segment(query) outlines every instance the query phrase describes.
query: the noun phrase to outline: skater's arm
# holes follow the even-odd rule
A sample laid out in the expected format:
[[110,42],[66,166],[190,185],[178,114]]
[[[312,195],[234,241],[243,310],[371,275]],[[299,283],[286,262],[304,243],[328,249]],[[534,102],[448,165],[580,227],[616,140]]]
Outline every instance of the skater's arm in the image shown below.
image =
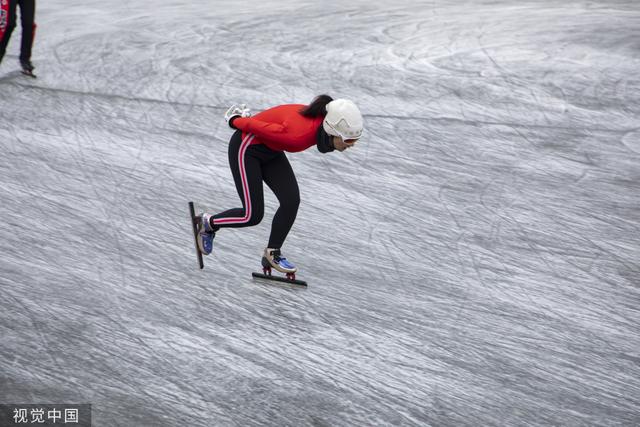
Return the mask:
[[289,142],[296,143],[297,139],[290,137],[286,131],[287,129],[285,125],[278,123],[265,122],[251,117],[235,117],[232,122],[231,126],[244,132],[252,133],[260,137],[272,140],[278,140],[284,142]]

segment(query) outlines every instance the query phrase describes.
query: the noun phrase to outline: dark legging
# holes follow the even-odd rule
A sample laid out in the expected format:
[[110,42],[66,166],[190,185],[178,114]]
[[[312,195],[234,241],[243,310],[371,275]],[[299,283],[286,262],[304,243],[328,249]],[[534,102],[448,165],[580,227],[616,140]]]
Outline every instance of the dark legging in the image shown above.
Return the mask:
[[20,61],[29,61],[31,58],[35,27],[34,21],[35,15],[35,0],[9,0],[9,9],[8,24],[4,34],[0,43],[0,62],[2,61],[12,32],[16,25],[16,7],[20,5],[20,11],[22,31],[22,40],[20,54]]
[[241,131],[236,131],[230,141],[228,153],[230,166],[243,207],[231,209],[215,215],[213,221],[215,227],[244,227],[256,225],[261,222],[264,212],[264,199],[262,181],[266,183],[276,196],[280,205],[274,216],[268,246],[270,248],[281,248],[295,220],[300,200],[299,190],[296,178],[289,162],[284,152],[275,151],[261,144],[252,144],[254,136],[248,133],[243,139]]

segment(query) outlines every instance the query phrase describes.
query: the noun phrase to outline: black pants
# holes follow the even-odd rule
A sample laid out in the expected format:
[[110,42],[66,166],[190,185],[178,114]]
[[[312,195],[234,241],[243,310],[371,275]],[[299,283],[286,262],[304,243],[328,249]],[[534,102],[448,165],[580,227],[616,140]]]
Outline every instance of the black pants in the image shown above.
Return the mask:
[[16,9],[20,5],[20,12],[22,32],[22,39],[20,57],[20,61],[29,61],[31,58],[35,29],[34,18],[35,20],[35,0],[9,0],[9,8],[8,25],[0,43],[0,63],[3,58],[12,33],[16,25],[17,16]]
[[227,210],[214,216],[214,226],[219,227],[244,227],[256,225],[261,222],[264,212],[263,180],[277,197],[280,205],[274,216],[268,246],[270,248],[281,248],[295,220],[300,200],[299,189],[296,178],[289,162],[284,152],[275,151],[261,144],[251,145],[253,135],[247,135],[243,140],[241,131],[236,131],[230,141],[228,153],[230,166],[243,207]]

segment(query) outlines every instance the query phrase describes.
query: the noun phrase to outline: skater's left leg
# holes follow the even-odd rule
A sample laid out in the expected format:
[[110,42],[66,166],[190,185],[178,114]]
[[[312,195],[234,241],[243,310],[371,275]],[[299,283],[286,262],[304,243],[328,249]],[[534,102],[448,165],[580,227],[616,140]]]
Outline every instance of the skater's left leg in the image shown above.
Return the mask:
[[268,248],[281,248],[296,218],[298,209],[300,202],[300,195],[297,180],[289,162],[284,153],[280,153],[282,154],[263,166],[263,179],[276,196],[280,204],[273,218]]
[[34,39],[35,2],[35,0],[19,0],[21,20],[22,33],[21,46],[20,61],[23,67],[29,69],[29,71],[33,70],[31,63],[32,48]]
[[263,166],[263,178],[279,200],[280,205],[274,216],[269,242],[263,256],[263,266],[270,266],[283,273],[292,274],[297,271],[295,265],[284,257],[281,252],[281,248],[295,220],[300,202],[299,189],[295,175],[284,153],[280,153],[275,159]]

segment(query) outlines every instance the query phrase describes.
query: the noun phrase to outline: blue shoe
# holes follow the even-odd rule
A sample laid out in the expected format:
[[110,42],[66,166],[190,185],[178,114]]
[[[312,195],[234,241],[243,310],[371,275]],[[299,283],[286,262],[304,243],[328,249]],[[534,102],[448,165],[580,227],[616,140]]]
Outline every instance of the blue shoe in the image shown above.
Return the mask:
[[197,239],[198,246],[200,251],[203,255],[207,255],[211,253],[213,248],[213,240],[215,236],[215,232],[211,226],[210,223],[211,214],[202,213],[198,218],[197,229],[198,234]]
[[298,270],[292,263],[282,256],[280,249],[266,248],[264,252],[263,256],[273,268],[283,273],[294,273]]

